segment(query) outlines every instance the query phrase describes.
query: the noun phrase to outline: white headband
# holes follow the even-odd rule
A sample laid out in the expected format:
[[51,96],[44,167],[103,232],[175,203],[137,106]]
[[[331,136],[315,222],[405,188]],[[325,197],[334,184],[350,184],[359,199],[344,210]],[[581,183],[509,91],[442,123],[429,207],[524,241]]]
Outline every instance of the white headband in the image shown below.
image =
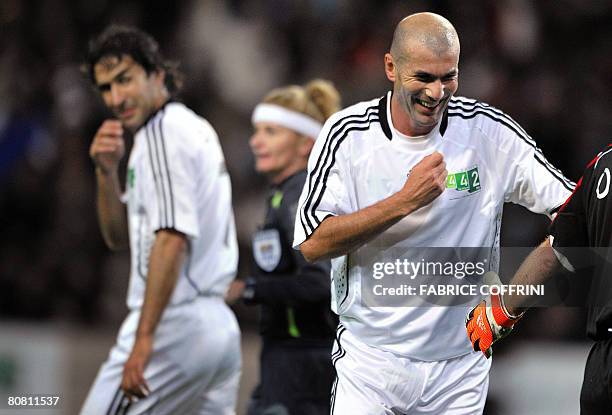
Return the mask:
[[323,125],[311,117],[295,111],[290,110],[278,105],[264,103],[260,103],[255,108],[252,115],[252,123],[265,122],[270,122],[275,123],[309,137],[315,140],[321,130]]

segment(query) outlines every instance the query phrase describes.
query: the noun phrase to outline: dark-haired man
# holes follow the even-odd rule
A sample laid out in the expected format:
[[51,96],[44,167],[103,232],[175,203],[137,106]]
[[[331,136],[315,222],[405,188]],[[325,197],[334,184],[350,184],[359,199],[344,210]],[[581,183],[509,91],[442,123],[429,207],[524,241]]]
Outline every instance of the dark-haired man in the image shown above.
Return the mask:
[[[180,87],[180,78],[174,67],[164,60],[155,41],[147,34],[133,28],[111,26],[91,43],[86,69],[108,107],[117,118],[103,121],[89,149],[96,168],[98,217],[103,237],[110,249],[117,250],[129,247],[131,254],[131,268],[127,304],[130,311],[121,328],[115,345],[101,368],[82,409],[81,414],[147,413],[152,410],[161,414],[234,414],[240,370],[239,328],[233,314],[223,301],[223,296],[235,274],[237,265],[237,247],[231,201],[231,186],[216,133],[208,123],[182,104],[171,100]],[[124,154],[124,129],[134,134],[134,145],[130,153],[124,194],[118,176],[118,165]]]

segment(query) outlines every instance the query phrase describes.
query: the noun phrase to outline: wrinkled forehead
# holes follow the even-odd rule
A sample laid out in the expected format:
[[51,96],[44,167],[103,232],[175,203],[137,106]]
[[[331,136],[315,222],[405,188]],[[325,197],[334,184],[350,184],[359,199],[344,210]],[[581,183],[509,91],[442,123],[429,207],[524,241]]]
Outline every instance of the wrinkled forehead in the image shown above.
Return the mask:
[[437,49],[429,47],[429,45],[421,43],[414,43],[405,49],[404,53],[399,60],[399,65],[402,67],[415,69],[425,67],[434,67],[443,72],[448,72],[454,70],[458,70],[459,60],[459,52],[457,48],[453,48]]
[[94,66],[94,75],[97,83],[103,83],[112,80],[117,74],[130,68],[136,64],[132,57],[124,54],[125,55],[104,55]]

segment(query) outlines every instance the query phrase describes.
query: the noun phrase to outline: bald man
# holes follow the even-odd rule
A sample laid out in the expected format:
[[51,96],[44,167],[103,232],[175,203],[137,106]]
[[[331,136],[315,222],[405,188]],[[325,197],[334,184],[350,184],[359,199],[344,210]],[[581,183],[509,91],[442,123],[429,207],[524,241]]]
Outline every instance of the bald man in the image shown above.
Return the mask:
[[483,411],[487,390],[490,361],[474,351],[464,332],[465,303],[476,304],[480,298],[444,296],[437,287],[459,286],[460,282],[480,281],[485,272],[498,269],[499,232],[504,202],[515,202],[537,213],[552,215],[570,194],[574,184],[548,163],[527,133],[506,114],[482,102],[454,96],[458,86],[460,43],[453,25],[439,14],[421,13],[407,17],[398,24],[389,53],[384,56],[385,72],[394,89],[382,97],[354,105],[332,116],[322,129],[310,157],[307,179],[297,208],[294,243],[309,261],[332,258],[332,309],[341,317],[331,358],[337,372],[331,397],[332,414],[477,414]]

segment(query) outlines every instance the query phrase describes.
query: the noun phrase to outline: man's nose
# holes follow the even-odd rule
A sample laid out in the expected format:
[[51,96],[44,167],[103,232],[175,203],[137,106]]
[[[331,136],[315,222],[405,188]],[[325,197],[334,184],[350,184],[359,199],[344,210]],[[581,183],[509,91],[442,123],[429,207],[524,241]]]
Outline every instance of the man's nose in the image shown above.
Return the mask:
[[442,99],[444,95],[444,86],[440,79],[435,81],[430,83],[429,83],[426,89],[426,93],[428,97],[436,101],[438,101]]
[[119,87],[113,84],[110,89],[111,101],[111,103],[113,107],[117,107],[121,105],[123,101],[123,96],[121,92]]

